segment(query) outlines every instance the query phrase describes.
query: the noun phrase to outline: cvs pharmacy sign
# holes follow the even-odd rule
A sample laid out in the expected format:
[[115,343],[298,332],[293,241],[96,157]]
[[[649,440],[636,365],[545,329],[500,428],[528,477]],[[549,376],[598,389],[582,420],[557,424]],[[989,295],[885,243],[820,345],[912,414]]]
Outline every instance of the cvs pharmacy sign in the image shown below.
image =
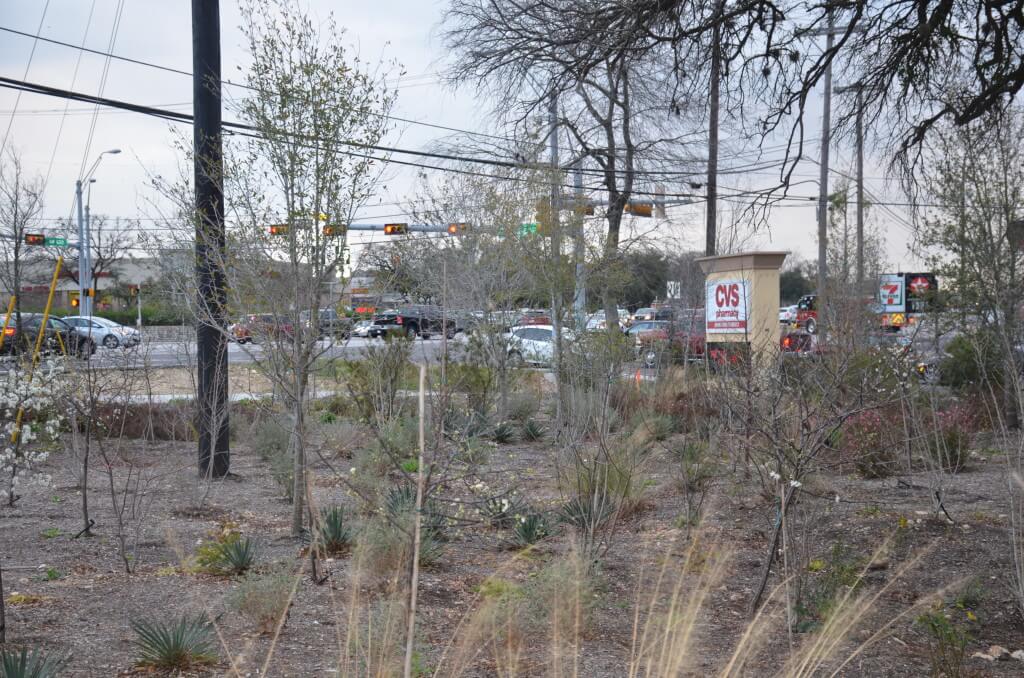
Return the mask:
[[735,280],[720,280],[706,283],[706,332],[710,334],[717,333],[741,333],[747,331],[749,292],[749,284],[747,280],[737,279]]

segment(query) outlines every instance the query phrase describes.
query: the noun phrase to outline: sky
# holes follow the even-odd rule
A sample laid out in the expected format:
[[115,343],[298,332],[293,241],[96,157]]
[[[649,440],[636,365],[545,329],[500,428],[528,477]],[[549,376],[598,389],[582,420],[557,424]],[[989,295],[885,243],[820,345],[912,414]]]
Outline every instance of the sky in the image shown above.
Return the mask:
[[[190,144],[191,129],[137,114],[72,102],[0,88],[0,133],[21,155],[28,171],[46,178],[45,213],[49,224],[72,215],[75,181],[104,149],[121,148],[122,154],[105,156],[94,176],[90,200],[93,213],[140,219],[142,229],[154,229],[161,199],[150,186],[151,175],[174,176],[182,167],[172,127]],[[473,131],[494,132],[489,106],[472,91],[454,91],[438,82],[446,61],[439,26],[447,0],[377,0],[373,2],[310,0],[304,4],[316,19],[332,13],[346,32],[341,38],[366,60],[393,59],[403,65],[406,75],[390,80],[399,93],[393,114],[411,120]],[[191,3],[148,0],[2,0],[1,27],[185,71],[191,71]],[[192,84],[190,77],[103,57],[0,30],[0,73],[6,77],[190,113]],[[791,200],[773,209],[766,229],[754,236],[752,247],[791,251],[797,258],[814,259],[817,252],[815,202]],[[656,228],[639,220],[633,226],[655,240],[682,249],[699,249],[703,242],[704,206],[670,209],[670,223]],[[402,221],[400,202],[408,198],[415,181],[412,169],[390,168],[385,184],[359,214],[359,222]],[[893,271],[919,264],[908,252],[909,216],[904,207],[896,205],[874,210],[873,218],[886,238],[886,257]],[[227,79],[239,79],[238,69],[248,63],[242,45],[238,2],[221,0],[222,72]],[[424,125],[400,123],[389,142],[406,148],[426,149],[449,133]],[[905,202],[895,182],[886,180],[879,159],[869,150],[865,170],[867,191],[878,200]],[[794,196],[817,195],[818,165],[806,160],[797,167]],[[810,155],[819,155],[821,101],[815,98],[805,116]],[[719,189],[761,187],[772,177],[754,174],[722,176]],[[852,176],[854,151],[844,142],[832,145],[832,168]],[[726,142],[720,167],[748,162],[754,146]],[[383,241],[381,234],[349,234],[359,241]],[[734,206],[723,202],[719,209],[727,219]],[[241,95],[241,89],[226,87],[225,96]]]

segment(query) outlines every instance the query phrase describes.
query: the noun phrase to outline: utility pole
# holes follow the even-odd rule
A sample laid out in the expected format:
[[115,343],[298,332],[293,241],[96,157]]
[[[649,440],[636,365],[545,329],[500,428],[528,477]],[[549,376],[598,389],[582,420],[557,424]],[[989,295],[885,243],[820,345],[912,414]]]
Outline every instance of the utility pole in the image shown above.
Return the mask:
[[818,210],[818,262],[817,271],[818,285],[816,303],[817,314],[816,333],[821,336],[826,325],[827,305],[827,239],[829,150],[830,142],[832,79],[831,54],[834,46],[834,28],[833,15],[830,8],[828,15],[826,53],[829,59],[824,74],[824,90],[822,124],[820,168]]
[[78,179],[75,185],[75,192],[77,207],[77,217],[79,248],[78,259],[79,314],[87,317],[91,317],[91,304],[87,294],[88,287],[86,282],[87,260],[89,248],[87,244],[83,201],[82,180]]
[[858,84],[857,89],[857,106],[856,121],[857,167],[856,173],[857,187],[857,226],[856,230],[857,246],[857,264],[856,281],[858,293],[864,292],[864,179],[863,175],[864,157],[864,141],[863,118],[864,111],[863,100],[863,88]]
[[586,283],[584,213],[585,206],[583,191],[582,158],[575,165],[573,176],[576,212],[578,223],[575,235],[574,251],[575,263],[575,278],[574,311],[577,330],[585,330],[586,322]]
[[219,0],[192,0],[194,135],[194,163],[196,223],[195,249],[199,315],[197,325],[198,463],[200,476],[218,478],[226,476],[229,470],[229,447],[227,402],[228,382],[228,360],[225,336],[225,317],[226,295],[223,265],[225,249],[221,122],[221,70]]
[[557,93],[553,88],[549,105],[549,139],[551,170],[551,186],[549,218],[553,272],[552,281],[552,327],[554,332],[553,353],[553,364],[558,392],[556,399],[556,419],[560,437],[562,422],[562,381],[561,374],[562,340],[561,332],[562,324],[562,297],[559,283],[561,266],[562,244],[560,229],[559,209],[561,200],[560,187],[560,174],[558,140],[558,102]]
[[721,55],[720,42],[721,38],[720,19],[724,0],[719,0],[716,12],[716,19],[712,33],[712,51],[710,73],[708,169],[706,184],[706,239],[705,256],[712,256],[716,255],[717,223],[717,179],[719,132],[719,85],[721,65]]

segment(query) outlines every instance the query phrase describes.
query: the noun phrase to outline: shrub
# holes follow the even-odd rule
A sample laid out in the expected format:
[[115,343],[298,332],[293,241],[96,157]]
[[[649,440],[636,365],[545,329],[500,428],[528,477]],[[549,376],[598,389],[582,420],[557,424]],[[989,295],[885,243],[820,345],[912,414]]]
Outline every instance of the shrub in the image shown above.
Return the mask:
[[[410,484],[403,484],[390,489],[385,499],[385,511],[392,522],[408,528],[411,534],[412,520],[415,512],[416,490],[415,486]],[[426,498],[423,503],[421,516],[421,533],[429,533],[432,538],[438,541],[446,541],[447,520],[434,501]]]
[[542,513],[531,512],[519,517],[515,522],[512,537],[513,542],[515,546],[522,548],[535,544],[550,535],[551,531],[548,522]]
[[[412,548],[412,522],[403,524],[407,531],[386,520],[378,519],[367,522],[361,532],[356,547],[356,560],[369,571],[392,577],[403,577],[406,573]],[[421,565],[427,566],[439,562],[443,550],[443,544],[435,538],[433,533],[421,525],[421,538],[419,560]]]
[[344,379],[349,395],[361,417],[367,421],[387,421],[401,416],[403,403],[397,397],[403,383],[412,373],[412,366],[409,360],[412,350],[412,342],[401,338],[389,337],[383,345],[371,345],[366,348],[360,360],[338,362],[339,370]]
[[515,430],[510,422],[504,421],[495,425],[492,431],[492,437],[495,442],[499,444],[506,444],[514,440]]
[[340,506],[336,506],[321,511],[320,520],[317,526],[317,536],[319,545],[328,554],[337,554],[346,552],[352,544],[352,531],[344,517],[344,509]]
[[291,502],[293,498],[294,487],[293,478],[293,461],[289,453],[290,435],[290,428],[287,423],[278,417],[267,417],[255,424],[252,431],[252,443],[253,449],[260,458],[269,465],[271,476],[283,491],[286,498]]
[[960,678],[967,675],[964,666],[967,647],[972,639],[967,632],[959,628],[945,615],[940,607],[919,616],[916,621],[923,629],[928,637],[929,645],[929,659],[932,666],[932,675],[950,678]]
[[672,435],[676,430],[676,422],[672,416],[665,414],[640,413],[639,420],[636,429],[646,432],[652,441],[663,441]]
[[241,579],[235,589],[229,594],[227,602],[230,607],[254,623],[260,633],[272,633],[277,626],[282,616],[286,614],[291,602],[292,590],[294,579],[286,570],[277,569],[266,573],[251,572]]
[[467,438],[460,442],[458,454],[458,458],[469,467],[477,467],[485,465],[489,459],[491,452],[494,447],[494,443],[477,438]]
[[66,659],[48,656],[40,650],[35,649],[30,652],[25,647],[18,651],[7,649],[0,650],[0,678],[55,678],[66,663]]
[[507,415],[509,419],[520,422],[524,422],[537,414],[539,407],[539,399],[532,394],[516,393],[509,397],[507,405]]
[[940,467],[954,473],[964,469],[968,460],[972,432],[974,428],[974,419],[968,408],[960,404],[934,414],[932,430],[927,433],[927,447],[929,455]]
[[171,623],[142,621],[138,620],[132,621],[131,625],[137,636],[135,643],[138,654],[138,661],[140,665],[166,669],[187,669],[193,666],[217,662],[217,654],[212,626],[203,614],[192,617],[186,615]]
[[219,562],[222,570],[237,575],[242,574],[254,566],[258,552],[258,544],[247,536],[233,541],[225,543],[220,546]]
[[707,443],[699,440],[687,439],[680,446],[674,447],[672,451],[678,463],[680,488],[684,496],[687,507],[686,519],[687,525],[692,525],[699,519],[704,499],[714,480],[716,469],[716,465],[709,452]]
[[896,469],[897,457],[896,441],[892,434],[897,424],[892,417],[885,416],[877,410],[870,410],[859,413],[847,420],[843,425],[840,445],[844,455],[850,457],[858,473],[863,478],[870,479],[890,477]]
[[981,331],[971,334],[963,334],[956,337],[949,342],[939,366],[940,382],[944,385],[960,391],[976,389],[988,384],[995,386],[1001,386],[1003,382],[1003,359],[999,341],[990,332]]
[[208,572],[219,573],[241,574],[254,565],[258,551],[256,542],[248,538],[243,538],[232,523],[226,523],[215,531],[210,533],[198,546],[195,560],[198,567]]
[[528,419],[521,424],[522,436],[525,441],[534,442],[542,440],[546,433],[545,427],[537,421],[533,419]]

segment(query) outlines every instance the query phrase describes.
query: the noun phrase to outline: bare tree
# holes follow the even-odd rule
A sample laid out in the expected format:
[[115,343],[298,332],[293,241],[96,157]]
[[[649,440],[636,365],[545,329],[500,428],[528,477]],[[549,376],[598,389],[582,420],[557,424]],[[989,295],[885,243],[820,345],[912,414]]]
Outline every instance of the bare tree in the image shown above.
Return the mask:
[[[126,261],[130,261],[132,250],[139,243],[140,227],[138,220],[117,218],[110,218],[104,215],[90,215],[89,240],[92,255],[91,264],[91,279],[96,282],[102,278],[117,279],[120,265]],[[67,266],[62,269],[62,277],[72,281],[77,285],[79,281],[79,272],[77,267]],[[77,227],[69,222],[63,222],[58,228],[58,232],[62,232],[77,241]]]
[[13,149],[9,149],[0,163],[0,283],[8,293],[16,297],[14,322],[17,329],[16,336],[22,337],[21,324],[21,298],[20,294],[25,277],[31,274],[34,265],[41,261],[42,255],[25,244],[25,235],[39,226],[38,221],[43,209],[42,194],[44,180],[40,177],[29,177],[18,154]]

